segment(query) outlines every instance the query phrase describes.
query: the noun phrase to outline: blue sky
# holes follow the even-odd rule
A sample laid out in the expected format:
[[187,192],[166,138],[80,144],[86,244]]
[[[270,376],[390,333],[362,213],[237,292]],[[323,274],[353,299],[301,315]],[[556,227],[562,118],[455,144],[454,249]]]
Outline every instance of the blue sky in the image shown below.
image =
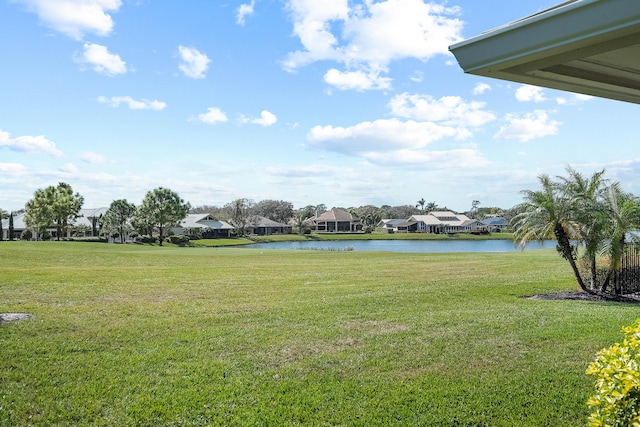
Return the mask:
[[639,194],[640,170],[635,123],[639,106],[463,74],[447,47],[451,44],[549,7],[560,1],[456,0],[433,2],[418,0],[259,0],[227,1],[191,0],[183,2],[140,0],[0,0],[0,209],[20,210],[37,189],[65,181],[85,197],[85,207],[100,207],[122,197],[138,205],[147,191],[161,186],[173,189],[193,205],[223,205],[237,198],[288,200],[297,208],[309,205],[343,206],[415,204],[421,198],[458,211],[469,210],[474,199],[486,206],[509,208],[521,201],[521,189],[536,188],[538,173],[561,174],[568,163],[586,174],[605,167],[608,177],[620,181],[627,190]]

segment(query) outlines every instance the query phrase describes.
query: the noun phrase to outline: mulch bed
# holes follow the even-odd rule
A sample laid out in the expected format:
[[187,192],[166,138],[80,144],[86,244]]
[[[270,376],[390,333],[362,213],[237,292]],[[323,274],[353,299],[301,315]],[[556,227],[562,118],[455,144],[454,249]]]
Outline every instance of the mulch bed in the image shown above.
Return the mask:
[[636,303],[640,303],[640,299],[637,295],[616,297],[612,296],[608,297],[590,294],[582,291],[567,291],[563,292],[560,292],[527,296],[523,298],[538,300],[577,300],[601,302],[613,302]]

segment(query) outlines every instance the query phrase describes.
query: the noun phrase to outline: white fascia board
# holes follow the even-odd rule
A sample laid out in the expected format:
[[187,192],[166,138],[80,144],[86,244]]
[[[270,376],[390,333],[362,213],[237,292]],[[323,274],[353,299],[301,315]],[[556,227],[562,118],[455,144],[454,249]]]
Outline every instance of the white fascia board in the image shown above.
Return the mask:
[[577,58],[584,54],[579,50],[634,34],[640,31],[640,0],[582,0],[563,5],[515,22],[453,45],[450,48],[464,71],[473,74],[487,75],[493,72],[558,55],[569,55]]

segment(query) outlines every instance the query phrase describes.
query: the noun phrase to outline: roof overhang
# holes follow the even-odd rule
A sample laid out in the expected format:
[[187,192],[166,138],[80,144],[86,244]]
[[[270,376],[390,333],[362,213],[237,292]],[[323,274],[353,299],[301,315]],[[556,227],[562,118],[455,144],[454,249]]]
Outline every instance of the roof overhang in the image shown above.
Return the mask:
[[453,45],[449,49],[455,56],[464,72],[472,74],[635,103],[640,103],[640,0],[570,0],[536,14]]

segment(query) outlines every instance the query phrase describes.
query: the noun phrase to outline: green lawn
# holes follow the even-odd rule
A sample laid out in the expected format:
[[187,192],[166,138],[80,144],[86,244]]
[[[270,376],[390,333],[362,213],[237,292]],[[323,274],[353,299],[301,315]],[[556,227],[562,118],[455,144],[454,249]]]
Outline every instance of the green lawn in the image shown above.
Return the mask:
[[206,425],[311,426],[585,426],[587,397],[593,392],[592,379],[583,373],[597,351],[621,339],[621,327],[636,321],[638,306],[616,303],[528,300],[521,295],[576,289],[568,264],[553,250],[492,254],[422,254],[408,253],[252,250],[239,248],[189,248],[62,242],[0,242],[0,312],[26,312],[35,314],[33,319],[0,325],[0,426],[202,426]]

